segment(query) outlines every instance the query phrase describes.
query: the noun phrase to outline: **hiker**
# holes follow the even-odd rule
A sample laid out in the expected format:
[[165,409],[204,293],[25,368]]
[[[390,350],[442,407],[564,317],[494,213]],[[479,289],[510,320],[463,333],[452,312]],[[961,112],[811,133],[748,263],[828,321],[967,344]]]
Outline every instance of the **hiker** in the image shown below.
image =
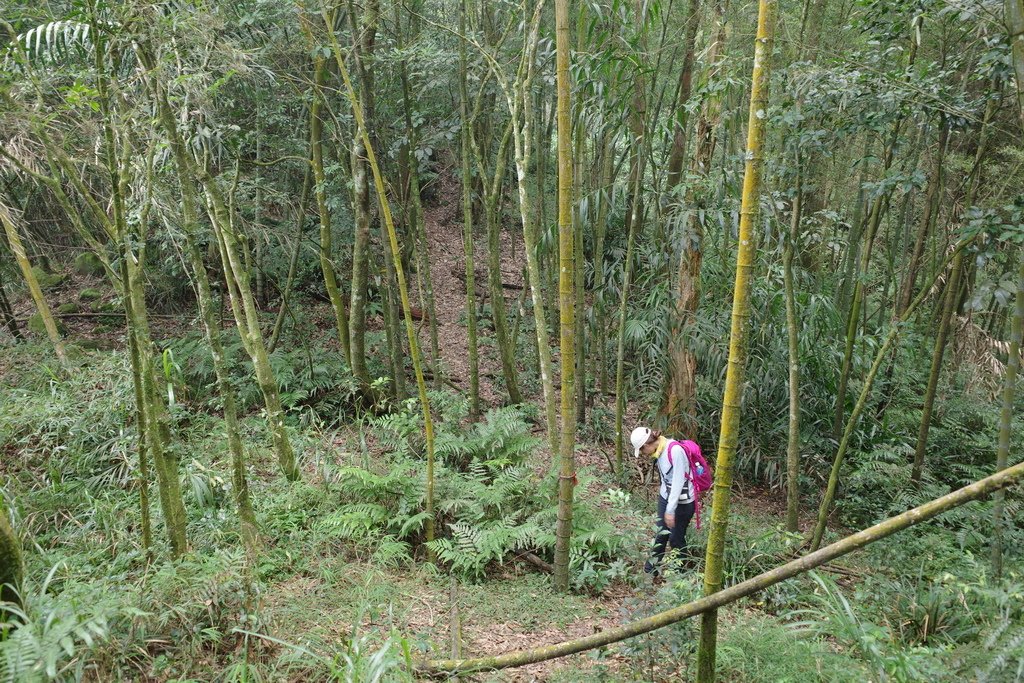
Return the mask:
[[659,432],[645,427],[637,427],[631,434],[630,440],[634,450],[634,456],[639,458],[641,454],[653,459],[661,480],[658,508],[658,531],[653,544],[653,556],[646,561],[644,568],[646,573],[658,574],[658,566],[662,563],[668,544],[680,559],[686,556],[686,530],[697,509],[699,493],[710,486],[710,470],[700,453],[699,446],[694,442],[669,440]]

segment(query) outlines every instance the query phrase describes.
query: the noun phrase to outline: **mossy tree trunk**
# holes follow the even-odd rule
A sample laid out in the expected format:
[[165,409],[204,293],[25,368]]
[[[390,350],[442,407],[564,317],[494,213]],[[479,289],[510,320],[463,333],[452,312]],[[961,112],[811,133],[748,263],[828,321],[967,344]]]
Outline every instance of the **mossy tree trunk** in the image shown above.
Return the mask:
[[[352,256],[352,269],[349,312],[351,360],[352,370],[364,393],[369,394],[371,380],[366,362],[366,303],[370,262],[371,236],[371,205],[367,163],[367,150],[363,138],[369,136],[369,131],[361,131],[357,127],[350,157],[353,183],[354,242]],[[356,73],[367,102],[366,119],[363,125],[368,125],[373,119],[373,70],[372,63],[375,47],[379,4],[377,0],[369,0],[364,7],[361,21],[358,17],[354,4],[350,1],[348,13],[353,35],[353,54]]]
[[[751,82],[746,159],[740,216],[739,240],[733,300],[729,355],[725,386],[713,495],[711,522],[705,561],[704,590],[706,597],[722,590],[724,578],[724,551],[728,527],[734,457],[738,442],[746,360],[751,279],[756,255],[755,225],[759,211],[764,139],[768,108],[771,62],[777,11],[777,0],[760,0],[758,25]],[[701,683],[714,682],[717,638],[717,610],[712,609],[702,615],[697,665],[698,669],[697,680]]]
[[542,275],[540,267],[538,217],[532,206],[528,184],[528,175],[533,153],[533,128],[536,122],[535,113],[532,104],[532,86],[535,69],[537,42],[539,29],[540,13],[536,11],[527,34],[523,60],[516,81],[507,96],[512,119],[514,152],[521,223],[523,227],[527,277],[533,311],[538,353],[538,362],[545,412],[548,439],[553,457],[559,451],[559,437],[549,334],[547,324]]
[[[0,601],[21,604],[20,594],[24,568],[20,540],[11,525],[8,512],[1,497],[0,500]],[[4,616],[0,610],[0,617]]]
[[[387,231],[392,263],[396,273],[398,287],[412,363],[416,379],[419,398],[423,414],[426,450],[426,493],[425,510],[427,517],[425,524],[425,539],[428,543],[434,540],[435,533],[434,490],[434,435],[433,420],[422,365],[421,354],[412,316],[407,284],[402,263],[401,252],[383,177],[365,123],[362,106],[352,84],[343,54],[333,29],[334,23],[330,15],[325,11],[323,15],[330,44],[363,143],[372,175],[384,225]],[[428,548],[428,560],[433,561],[433,553]]]
[[575,344],[574,237],[572,221],[572,190],[573,174],[570,85],[569,0],[555,0],[558,175],[559,277],[561,378],[561,434],[558,483],[558,502],[554,559],[554,584],[557,590],[567,591],[569,586],[569,553],[572,530],[574,485],[576,477],[574,455],[576,428],[575,391]]
[[310,158],[315,187],[314,193],[318,210],[320,227],[319,232],[319,259],[326,290],[335,315],[336,329],[341,350],[346,362],[351,368],[352,360],[350,329],[350,322],[343,295],[338,284],[334,262],[331,213],[327,200],[327,189],[323,158],[323,127],[322,110],[325,98],[323,90],[327,75],[327,63],[323,56],[317,55],[314,59],[314,97],[310,109]]
[[0,201],[0,220],[3,224],[8,243],[18,265],[37,311],[44,325],[48,337],[60,362],[65,363],[67,358],[62,339],[51,311],[30,263],[20,236],[13,213],[9,207]]
[[272,439],[280,468],[287,479],[291,481],[299,479],[300,473],[284,416],[277,380],[269,359],[246,269],[240,252],[244,247],[234,232],[230,212],[216,179],[201,168],[196,170],[201,180],[208,202],[208,210],[220,252],[227,286],[240,336],[244,347],[250,355],[263,398]]
[[156,104],[159,120],[169,140],[181,191],[182,226],[185,237],[185,255],[195,285],[200,314],[211,351],[218,392],[222,403],[228,445],[232,466],[232,491],[240,524],[240,534],[247,553],[254,558],[260,547],[258,528],[250,497],[245,458],[237,411],[237,401],[230,374],[233,359],[228,356],[222,341],[222,333],[203,256],[198,244],[200,194],[192,159],[177,124],[165,90],[148,57],[144,57],[150,64],[150,89]]
[[[427,322],[430,346],[430,364],[433,372],[435,389],[442,386],[443,375],[439,360],[440,356],[438,331],[432,275],[429,256],[429,242],[422,207],[418,152],[419,130],[413,116],[415,105],[412,95],[412,77],[409,71],[407,58],[403,55],[399,62],[399,73],[401,84],[404,123],[407,141],[403,146],[404,154],[399,155],[404,161],[405,167],[402,172],[404,179],[402,191],[406,196],[407,231],[415,247],[417,276],[419,283],[421,307]],[[395,2],[394,7],[396,27],[396,46],[401,53],[404,49],[404,40],[401,21],[402,17],[399,4]],[[416,16],[421,8],[421,1],[413,6],[409,26],[412,41],[418,37],[418,20]]]

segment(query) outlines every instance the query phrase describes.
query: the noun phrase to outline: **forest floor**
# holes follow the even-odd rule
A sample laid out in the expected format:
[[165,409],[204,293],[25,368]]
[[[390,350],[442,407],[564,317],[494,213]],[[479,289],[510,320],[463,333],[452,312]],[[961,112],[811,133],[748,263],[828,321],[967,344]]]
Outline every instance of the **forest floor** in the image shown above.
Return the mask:
[[[424,563],[396,568],[382,566],[343,547],[290,545],[285,539],[267,538],[271,550],[259,565],[266,582],[259,609],[263,633],[273,638],[257,648],[267,655],[286,651],[288,642],[342,643],[356,632],[393,633],[417,647],[430,648],[429,657],[446,656],[456,622],[461,626],[462,656],[495,654],[589,635],[699,596],[699,574],[688,572],[656,585],[641,570],[653,529],[655,484],[640,485],[638,476],[626,511],[614,520],[632,541],[625,577],[600,591],[565,594],[553,592],[548,576],[517,556],[491,568],[485,580],[457,584],[458,621],[452,613],[452,578]],[[696,624],[687,623],[607,649],[476,678],[480,680],[520,681],[667,680],[685,673],[696,643]],[[468,387],[468,348],[464,318],[465,293],[461,214],[456,201],[425,207],[441,354],[446,375],[455,386]],[[840,667],[856,673],[861,666],[829,644],[800,645],[800,636],[779,629],[779,623],[751,600],[722,613],[721,655],[730,681],[763,680],[750,673],[771,665],[779,647],[806,648],[807,670]],[[738,537],[750,539],[749,550],[757,556],[760,539],[780,526],[784,511],[775,492],[736,487],[733,526]],[[576,494],[598,502],[613,483],[611,435],[592,428],[581,434],[576,463],[591,483]],[[118,318],[85,314],[62,315],[70,337],[97,359],[123,346],[123,331]],[[266,448],[253,448],[250,454],[253,500],[273,500],[274,515],[294,505],[295,489],[286,489]],[[362,434],[355,428],[302,434],[303,441],[318,440],[312,450],[334,452],[341,462],[368,447],[370,457],[383,456],[383,448],[369,439],[369,446],[359,444]],[[514,307],[523,290],[523,250],[516,230],[504,230],[502,275],[508,307]],[[167,663],[138,672],[149,681],[203,676],[223,664],[224,653],[198,651],[189,667]],[[487,405],[498,405],[504,391],[496,349],[482,329],[481,360],[481,395]],[[195,320],[186,315],[151,316],[156,339],[169,339],[197,329]],[[11,354],[11,362],[0,360],[0,390],[15,392],[33,360]],[[84,287],[102,288],[102,281],[68,272],[62,287],[50,294],[54,309]],[[325,484],[315,462],[306,461],[301,496]],[[330,340],[330,315],[325,304],[307,304],[306,312],[323,323],[321,342]],[[485,245],[478,239],[476,255],[478,292],[486,299]],[[550,467],[551,455],[543,444],[532,455],[539,473]],[[697,555],[702,557],[707,525],[688,535]],[[775,639],[748,640],[768,620],[778,633]],[[246,418],[246,430],[256,440],[261,431],[258,414]],[[450,178],[441,182],[441,197],[457,197],[458,189]],[[198,549],[196,562],[214,561],[214,548]],[[214,428],[185,447],[203,450]],[[31,312],[30,301],[18,300],[17,314],[26,319]],[[596,397],[594,402],[608,414],[614,408],[609,397]],[[14,462],[0,466],[0,476],[16,476]],[[162,643],[152,642],[149,654],[159,661]],[[640,408],[631,404],[626,423],[632,424]],[[109,288],[103,288],[103,301],[114,302]],[[420,341],[426,349],[428,336],[423,323]],[[227,467],[222,454],[215,467]]]

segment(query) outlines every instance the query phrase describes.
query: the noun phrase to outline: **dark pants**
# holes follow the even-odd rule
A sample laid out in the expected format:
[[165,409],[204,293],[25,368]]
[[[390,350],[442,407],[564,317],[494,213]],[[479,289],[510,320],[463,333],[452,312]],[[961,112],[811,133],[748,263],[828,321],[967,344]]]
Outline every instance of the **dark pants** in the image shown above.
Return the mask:
[[686,531],[695,511],[695,502],[677,504],[675,512],[675,525],[673,529],[669,529],[665,523],[665,516],[668,500],[659,496],[658,509],[658,533],[654,541],[653,558],[656,563],[661,563],[666,551],[666,546],[670,544],[672,549],[677,551],[679,558],[686,557]]

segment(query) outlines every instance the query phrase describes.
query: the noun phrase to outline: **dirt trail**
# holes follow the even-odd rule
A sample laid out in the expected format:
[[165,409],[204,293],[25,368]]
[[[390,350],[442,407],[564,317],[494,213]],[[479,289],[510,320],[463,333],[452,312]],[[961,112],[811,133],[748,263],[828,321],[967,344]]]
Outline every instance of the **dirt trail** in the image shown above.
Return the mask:
[[[448,378],[467,393],[469,389],[468,333],[465,322],[466,286],[462,276],[465,271],[461,187],[457,176],[445,173],[438,178],[437,204],[424,206],[424,215],[439,337],[439,352]],[[505,288],[504,296],[510,320],[518,305],[515,295],[522,291],[525,260],[521,235],[514,226],[505,225],[502,231],[502,281],[516,288]],[[490,405],[500,404],[507,399],[503,388],[495,385],[493,378],[501,376],[501,365],[495,346],[489,341],[493,338],[489,319],[481,316],[478,323],[478,343],[480,358],[480,392],[482,401]],[[483,226],[475,226],[474,249],[478,312],[487,300],[487,243]]]

